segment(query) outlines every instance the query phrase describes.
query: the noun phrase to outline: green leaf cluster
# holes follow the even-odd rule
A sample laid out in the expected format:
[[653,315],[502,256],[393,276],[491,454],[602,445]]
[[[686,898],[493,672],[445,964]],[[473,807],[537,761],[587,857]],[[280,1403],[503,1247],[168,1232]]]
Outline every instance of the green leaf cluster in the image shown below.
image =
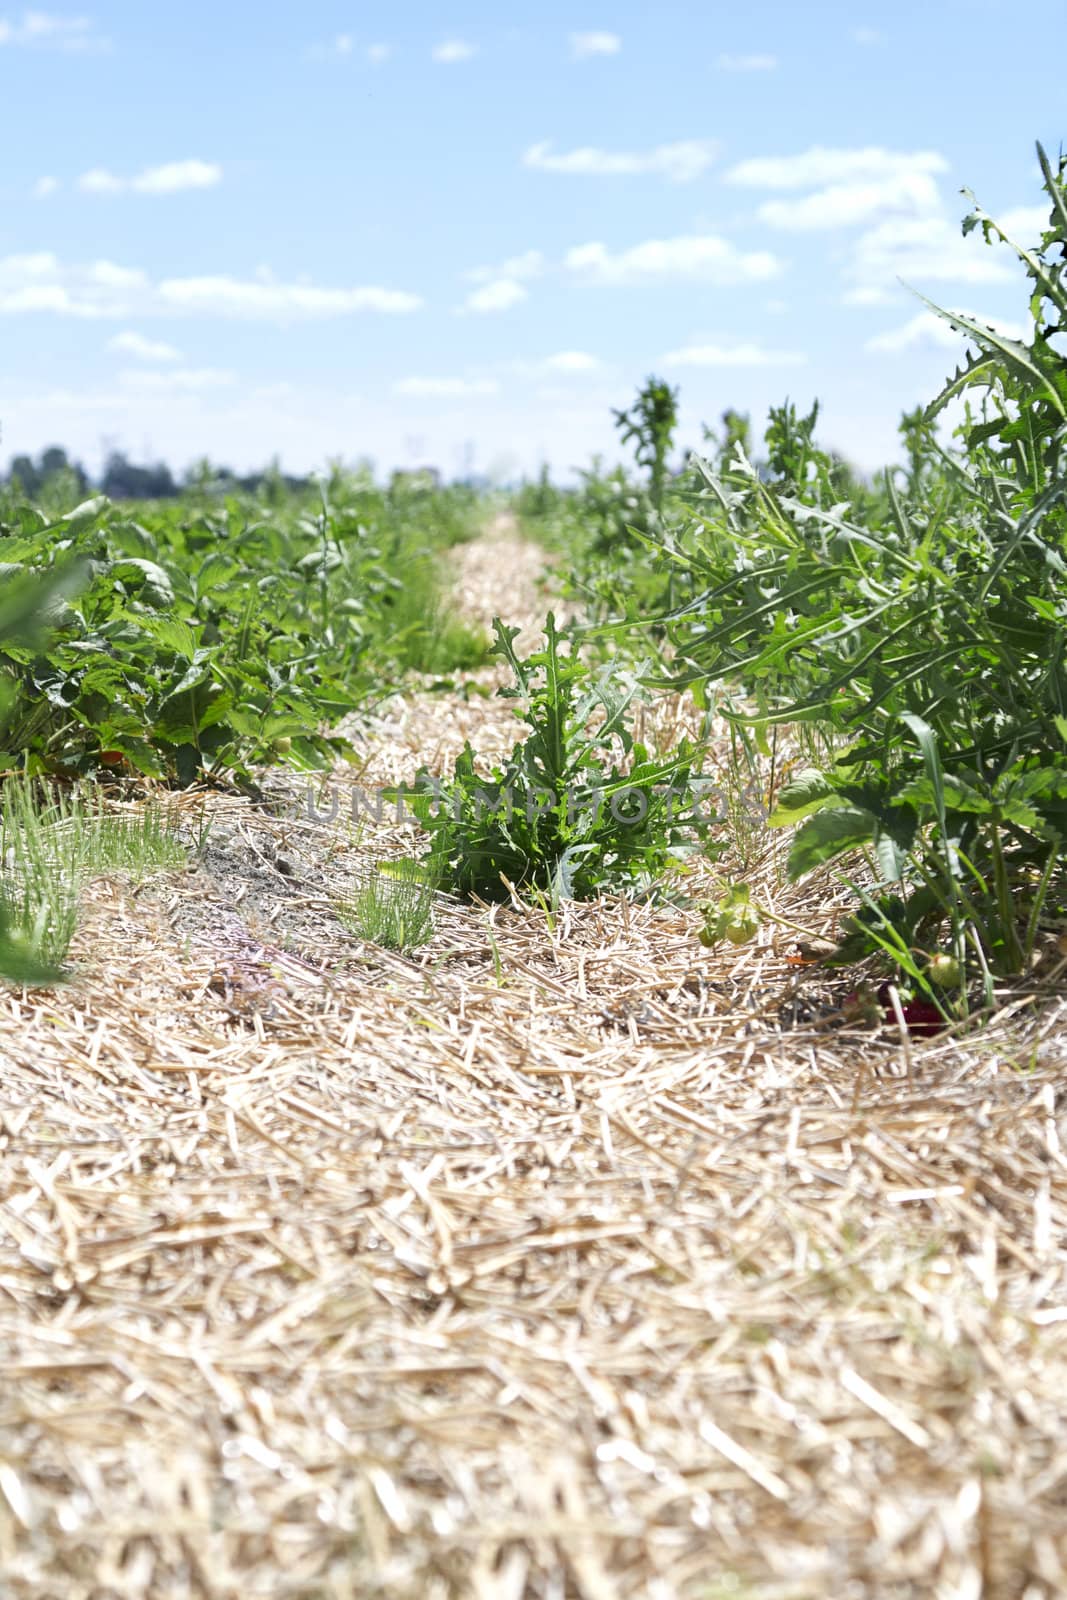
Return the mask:
[[435,878],[461,896],[493,901],[506,898],[511,887],[547,894],[552,902],[648,888],[659,881],[708,830],[709,821],[691,815],[692,796],[699,783],[696,750],[685,742],[668,758],[658,760],[632,735],[629,712],[639,687],[635,676],[625,680],[618,668],[591,669],[548,615],[544,647],[523,660],[515,651],[516,630],[495,619],[496,651],[511,667],[515,686],[504,692],[520,701],[518,715],[529,731],[487,778],[480,775],[469,743],[457,759],[451,778],[442,783],[424,768],[402,794],[431,836],[428,864]]
[[330,487],[336,499],[274,498],[267,507],[245,494],[218,501],[194,490],[179,500],[128,508],[97,496],[58,518],[9,498],[0,508],[0,583],[4,595],[77,568],[83,580],[75,598],[54,585],[45,633],[0,639],[0,768],[79,775],[119,762],[136,772],[183,786],[203,777],[244,776],[282,750],[300,768],[325,768],[349,748],[332,730],[343,716],[415,665],[435,674],[479,661],[485,644],[441,614],[440,552],[472,528],[477,503],[468,490],[435,490],[401,481],[388,491],[338,475]]
[[[669,680],[675,685],[742,687],[749,703],[736,717],[758,725],[812,723],[829,736],[837,757],[822,770],[797,774],[782,793],[774,822],[797,826],[789,860],[794,877],[854,850],[866,850],[913,943],[951,925],[953,960],[968,956],[984,975],[1022,971],[1047,897],[1059,892],[1067,814],[1067,217],[1064,161],[1056,169],[1038,148],[1050,218],[1036,247],[1011,245],[1029,280],[1030,336],[1022,342],[957,313],[939,313],[967,337],[973,352],[926,410],[905,417],[902,430],[909,465],[884,474],[875,492],[855,492],[811,442],[814,418],[777,413],[768,432],[768,464],[756,470],[736,437],[730,459],[696,460],[686,522],[649,540],[683,592],[662,619],[674,650]],[[948,402],[962,398],[967,406],[956,449],[938,444],[934,424]],[[1003,230],[978,207],[964,224],[1003,250]]]

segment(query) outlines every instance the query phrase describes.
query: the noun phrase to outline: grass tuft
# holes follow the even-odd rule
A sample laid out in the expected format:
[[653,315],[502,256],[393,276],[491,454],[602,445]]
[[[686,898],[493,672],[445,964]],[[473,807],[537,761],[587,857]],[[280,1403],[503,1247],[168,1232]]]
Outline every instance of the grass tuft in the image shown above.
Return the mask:
[[405,955],[428,943],[434,932],[434,883],[416,861],[401,860],[376,866],[367,880],[361,883],[338,907],[341,920],[362,939]]
[[87,880],[120,872],[140,883],[154,871],[175,869],[184,864],[187,855],[178,838],[178,819],[174,807],[153,803],[121,812],[106,809],[100,797],[85,787],[52,792],[27,779],[7,780],[0,798],[0,926],[8,959],[5,969],[16,982],[52,982],[61,976],[77,926],[79,894]]

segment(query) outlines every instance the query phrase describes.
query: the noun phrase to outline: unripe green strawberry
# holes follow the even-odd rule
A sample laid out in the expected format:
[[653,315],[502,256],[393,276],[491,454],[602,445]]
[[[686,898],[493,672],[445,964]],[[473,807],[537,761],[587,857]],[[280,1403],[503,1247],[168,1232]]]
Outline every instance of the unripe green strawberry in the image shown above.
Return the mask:
[[758,933],[760,925],[759,915],[755,908],[745,905],[736,908],[723,930],[725,938],[733,945],[739,946],[751,941]]
[[927,967],[927,974],[931,981],[943,987],[953,988],[959,985],[962,974],[960,964],[956,957],[948,953],[937,953],[930,957]]

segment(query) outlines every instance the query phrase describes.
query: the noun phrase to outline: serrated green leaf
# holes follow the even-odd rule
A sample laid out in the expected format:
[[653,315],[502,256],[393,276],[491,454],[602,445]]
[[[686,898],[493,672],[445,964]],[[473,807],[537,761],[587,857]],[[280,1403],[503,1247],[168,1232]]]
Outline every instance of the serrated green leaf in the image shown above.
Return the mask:
[[871,813],[849,806],[819,810],[801,825],[792,843],[788,860],[789,877],[795,881],[825,862],[847,851],[870,843],[876,823]]
[[794,775],[780,790],[775,808],[768,819],[768,825],[775,828],[793,825],[834,798],[836,792],[833,784],[824,773],[817,769],[807,768]]

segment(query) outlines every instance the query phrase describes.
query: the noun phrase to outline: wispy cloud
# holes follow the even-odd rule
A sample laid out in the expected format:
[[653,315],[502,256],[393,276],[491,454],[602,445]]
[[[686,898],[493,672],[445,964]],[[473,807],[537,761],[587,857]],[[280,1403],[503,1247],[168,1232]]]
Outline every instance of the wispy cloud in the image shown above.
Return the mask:
[[36,198],[42,199],[50,197],[60,189],[60,181],[53,176],[43,176],[34,183],[33,193]]
[[895,151],[876,146],[856,148],[831,148],[816,146],[793,156],[751,158],[732,167],[724,177],[729,184],[760,189],[784,191],[791,197],[766,200],[757,210],[758,219],[767,226],[793,231],[811,231],[863,225],[880,218],[934,216],[943,208],[937,177],[948,170],[948,162],[935,150]]
[[517,361],[512,364],[513,370],[521,376],[537,378],[582,377],[601,373],[604,369],[604,361],[589,352],[574,350],[564,350],[535,361]]
[[141,360],[170,362],[180,360],[180,352],[173,346],[165,342],[152,340],[134,331],[123,331],[109,340],[107,348],[112,351],[129,355]]
[[542,369],[547,373],[564,374],[587,373],[600,370],[603,364],[600,359],[587,352],[569,350],[560,352],[545,358],[541,364]]
[[456,38],[446,40],[434,47],[431,53],[433,60],[440,64],[458,64],[471,60],[478,52],[478,47],[470,42]]
[[661,356],[663,366],[709,368],[765,367],[803,364],[808,359],[802,352],[767,350],[752,342],[729,345],[707,344],[689,345]]
[[580,60],[598,56],[612,56],[618,54],[622,47],[622,39],[617,33],[602,31],[572,32],[569,37],[571,59]]
[[394,383],[393,392],[399,396],[420,399],[442,399],[490,396],[498,392],[498,383],[491,379],[471,379],[456,377],[410,377]]
[[690,140],[663,144],[646,151],[608,151],[592,146],[579,147],[567,152],[555,153],[549,141],[534,144],[523,153],[523,165],[529,168],[559,174],[582,176],[658,175],[677,183],[690,182],[700,177],[716,159],[719,147],[711,140]]
[[794,190],[811,189],[835,183],[893,178],[903,174],[940,174],[948,171],[948,162],[936,151],[898,152],[875,146],[856,148],[837,148],[814,146],[806,151],[792,156],[755,158],[742,161],[726,172],[724,181],[736,185],[776,190]]
[[851,28],[851,37],[854,42],[862,47],[873,48],[884,46],[887,42],[887,35],[881,30],[866,26]]
[[1050,226],[1050,209],[1048,204],[1017,207],[996,215],[996,221],[1008,236],[1025,247],[1036,243],[1040,237]]
[[723,285],[774,278],[782,271],[782,263],[768,251],[744,252],[717,235],[684,235],[662,240],[649,240],[614,254],[601,241],[593,242],[571,249],[565,257],[565,267],[575,275],[595,283],[621,285],[673,280],[700,281]]
[[480,266],[467,271],[464,276],[478,287],[469,292],[461,306],[456,309],[461,313],[486,314],[506,311],[528,298],[527,282],[541,276],[546,269],[545,259],[541,251],[531,250],[492,266]]
[[318,42],[308,46],[305,52],[306,58],[313,61],[343,61],[352,57],[355,41],[351,34],[343,32],[335,35],[326,42]]
[[187,368],[178,368],[167,371],[130,369],[119,372],[119,382],[124,388],[135,391],[169,394],[182,393],[195,393],[233,386],[237,376],[231,371],[214,368],[191,369]]
[[[961,337],[967,337],[966,332],[953,326],[929,310],[917,314],[903,325],[870,338],[865,343],[864,349],[875,353],[896,354],[915,348],[958,348]],[[1019,324],[998,319],[991,319],[968,312],[961,313],[1009,338],[1022,340],[1027,337],[1026,330]]]
[[833,184],[801,198],[767,201],[756,211],[760,220],[770,226],[792,231],[810,231],[860,225],[879,217],[894,215],[914,216],[940,212],[942,201],[936,180],[926,172],[900,172],[894,176],[865,182]]
[[263,319],[318,318],[365,312],[404,314],[421,308],[422,300],[414,294],[380,287],[327,288],[303,283],[290,284],[263,280],[242,280],[223,275],[165,279],[158,285],[157,294],[162,305],[169,309],[241,318]]
[[360,55],[367,64],[375,67],[384,64],[392,54],[392,48],[388,43],[378,42],[359,50],[354,34],[342,31],[326,42],[318,42],[309,46],[305,52],[306,59],[318,62],[348,62]]
[[778,58],[770,54],[719,54],[716,64],[719,70],[736,73],[768,72],[773,71],[778,67]]
[[469,281],[477,283],[485,283],[498,279],[529,280],[541,276],[546,269],[546,259],[541,251],[531,249],[519,255],[511,257],[497,265],[475,267],[464,274]]
[[188,159],[147,168],[133,177],[117,176],[105,168],[94,168],[82,174],[78,181],[78,187],[84,192],[94,194],[112,194],[131,193],[161,195],[213,187],[222,181],[222,166],[197,159]]
[[0,258],[0,314],[47,313],[83,318],[119,318],[190,315],[279,322],[319,319],[365,313],[403,315],[420,309],[424,301],[416,294],[377,286],[333,287],[275,281],[268,273],[250,281],[226,275],[173,277],[153,282],[145,272],[102,260],[89,264],[66,265],[49,252]]
[[845,291],[842,297],[842,304],[851,307],[869,307],[899,303],[903,296],[901,285],[896,285],[893,289],[873,284],[866,284],[853,287]]
[[514,279],[506,277],[492,280],[469,292],[459,310],[476,314],[486,314],[506,311],[528,298],[528,292],[522,284]]
[[[853,285],[850,302],[872,304],[897,286],[898,279],[911,286],[944,281],[973,284],[1010,281],[1015,274],[1004,250],[993,251],[977,236],[962,237],[958,226],[941,217],[886,220],[862,234],[857,240],[846,272]],[[874,291],[861,298],[860,291]]]
[[18,22],[0,18],[0,46],[17,46],[56,50],[69,53],[86,53],[101,52],[110,48],[109,41],[98,33],[93,20],[84,16],[64,16],[33,10],[25,10]]

